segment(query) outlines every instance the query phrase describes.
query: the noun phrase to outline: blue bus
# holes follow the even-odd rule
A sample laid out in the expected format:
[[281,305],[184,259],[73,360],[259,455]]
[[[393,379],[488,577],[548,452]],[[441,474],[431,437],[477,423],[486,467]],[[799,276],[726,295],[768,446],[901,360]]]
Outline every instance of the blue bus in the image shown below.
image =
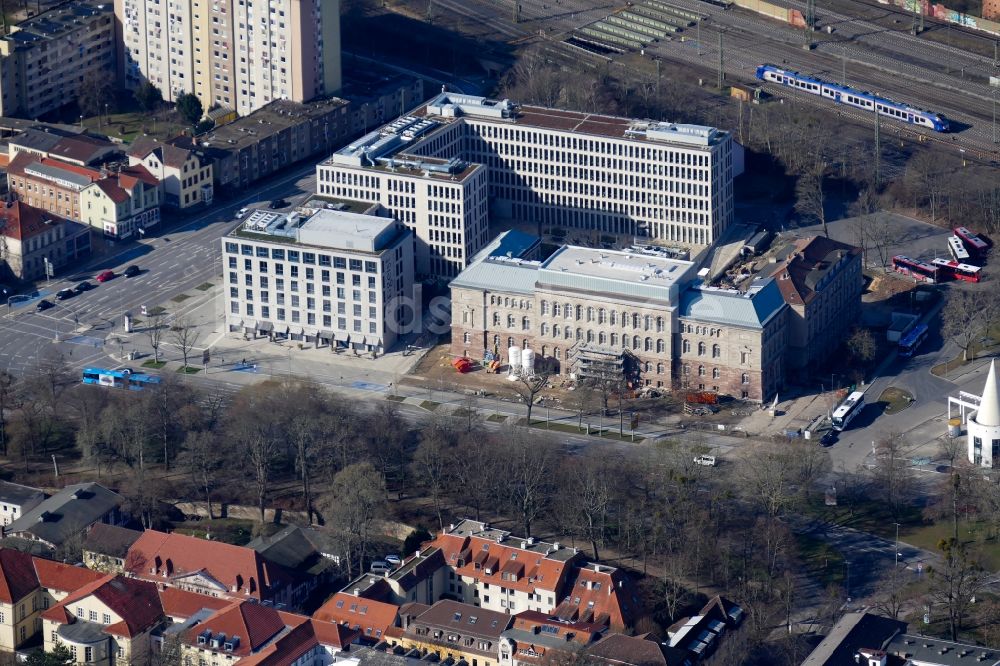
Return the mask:
[[115,370],[96,368],[85,368],[82,374],[82,382],[86,384],[93,384],[107,387],[134,390],[141,390],[148,386],[161,383],[160,377],[141,373],[136,373],[126,368]]
[[925,324],[919,324],[912,329],[899,340],[898,347],[898,355],[907,358],[912,357],[915,351],[928,335],[928,326]]

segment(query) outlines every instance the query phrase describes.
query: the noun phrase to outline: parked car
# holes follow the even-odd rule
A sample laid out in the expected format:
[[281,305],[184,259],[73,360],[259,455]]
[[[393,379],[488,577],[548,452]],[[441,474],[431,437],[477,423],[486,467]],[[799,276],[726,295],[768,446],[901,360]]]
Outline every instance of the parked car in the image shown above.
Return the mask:
[[111,270],[106,270],[101,272],[95,276],[95,280],[100,283],[107,282],[115,277],[115,273]]
[[826,447],[831,446],[838,441],[838,435],[836,431],[830,430],[823,435],[820,440],[821,446]]
[[36,311],[41,312],[49,309],[54,307],[54,304],[50,301],[44,299],[39,301],[36,305]]
[[290,205],[288,201],[282,198],[274,200],[269,205],[270,209],[275,210],[287,207]]
[[124,270],[123,275],[127,278],[131,278],[140,275],[141,271],[137,265],[130,265]]
[[402,561],[400,555],[396,554],[390,554],[385,556],[385,561],[390,564],[394,566],[399,566]]
[[696,465],[707,466],[716,466],[717,462],[716,457],[711,455],[701,455],[694,458],[694,462]]
[[78,294],[82,293],[89,290],[93,288],[93,285],[88,281],[83,281],[74,287],[74,291]]
[[388,562],[384,561],[373,561],[370,566],[370,572],[377,574],[384,574],[389,572],[392,570],[392,566]]
[[74,296],[77,292],[70,288],[66,288],[57,292],[55,296],[56,300],[59,301],[65,300]]
[[245,207],[244,207],[240,209],[239,209],[236,214],[236,219],[242,219],[246,216],[249,211],[249,209]]

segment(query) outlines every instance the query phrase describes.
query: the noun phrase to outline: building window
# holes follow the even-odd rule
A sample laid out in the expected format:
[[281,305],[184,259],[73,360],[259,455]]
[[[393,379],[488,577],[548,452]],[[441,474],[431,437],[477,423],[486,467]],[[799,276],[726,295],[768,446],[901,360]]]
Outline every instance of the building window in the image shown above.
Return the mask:
[[750,383],[750,375],[747,373],[742,373],[741,382],[745,385]]
[[718,368],[713,368],[712,373],[713,380],[714,379],[719,379],[721,375],[720,369]]
[[699,342],[698,345],[698,355],[701,356],[705,355],[706,351],[706,346],[704,342]]
[[720,358],[721,356],[721,349],[720,345],[716,344],[713,344],[712,351],[712,358]]
[[689,340],[685,339],[682,343],[682,352],[685,353],[690,353],[691,349],[691,345]]

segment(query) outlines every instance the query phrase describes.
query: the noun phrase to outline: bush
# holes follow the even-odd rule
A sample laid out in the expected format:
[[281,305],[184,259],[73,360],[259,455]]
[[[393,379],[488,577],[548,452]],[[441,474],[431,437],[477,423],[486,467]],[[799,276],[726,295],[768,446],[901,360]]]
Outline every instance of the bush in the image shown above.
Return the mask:
[[405,557],[416,552],[422,543],[433,539],[432,535],[424,528],[417,528],[408,535],[404,541],[403,546],[403,551],[402,556]]

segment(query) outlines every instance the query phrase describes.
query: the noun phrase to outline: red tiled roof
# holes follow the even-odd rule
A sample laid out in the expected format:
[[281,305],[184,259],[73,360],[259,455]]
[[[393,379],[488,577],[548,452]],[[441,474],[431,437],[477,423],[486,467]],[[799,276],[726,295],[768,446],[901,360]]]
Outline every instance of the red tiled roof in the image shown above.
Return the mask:
[[0,548],[0,601],[12,604],[23,598],[38,588],[38,581],[34,568],[32,555],[8,548]]
[[187,619],[203,608],[214,610],[219,610],[229,605],[231,601],[222,598],[214,597],[172,587],[167,587],[159,591],[160,602],[166,614],[174,618]]
[[314,613],[313,618],[320,621],[341,624],[357,630],[366,638],[377,639],[381,638],[387,629],[395,625],[398,617],[399,608],[393,604],[358,596],[349,593],[341,592],[334,595]]
[[138,181],[154,187],[159,185],[160,181],[142,165],[133,165],[122,169],[119,173],[119,180],[124,187],[130,188]]
[[41,587],[52,590],[57,590],[63,592],[71,592],[105,577],[105,574],[87,569],[36,557],[33,560],[36,576]]
[[274,608],[246,600],[235,602],[189,630],[186,640],[190,645],[197,645],[197,636],[208,629],[214,635],[222,633],[228,638],[239,635],[240,645],[232,651],[233,656],[245,657],[257,651],[280,632],[285,629],[285,622]]
[[122,618],[121,622],[109,625],[104,629],[109,633],[131,637],[143,633],[160,621],[165,616],[154,583],[112,574],[108,574],[100,579],[75,591],[55,606],[44,613],[42,617],[62,623],[73,619],[68,610],[68,605],[82,599],[93,596]]
[[586,654],[591,657],[600,659],[610,664],[619,664],[629,666],[665,666],[667,661],[659,644],[652,640],[618,634],[613,634],[604,638],[589,649]]
[[129,549],[129,559],[136,563],[134,574],[139,577],[159,582],[169,582],[178,577],[201,571],[226,587],[226,593],[232,595],[240,594],[260,599],[268,598],[267,590],[285,583],[289,577],[280,567],[268,562],[252,549],[175,533],[166,533],[148,529]]
[[[489,539],[475,536],[464,536],[442,533],[428,546],[440,548],[446,564],[458,574],[531,594],[537,590],[558,590],[565,577],[573,567],[574,558],[568,558],[564,561],[548,557],[543,554],[502,544]],[[510,576],[505,580],[502,574],[512,572],[519,574],[514,581]],[[517,566],[510,566],[511,560],[516,560]]]
[[65,222],[64,219],[41,209],[30,206],[20,201],[15,201],[5,206],[0,208],[0,233],[10,238],[21,241],[29,239],[50,229],[52,223],[60,224]]
[[66,171],[67,172],[86,177],[93,181],[101,180],[101,173],[97,170],[68,163],[52,158],[40,158],[36,155],[28,152],[19,152],[16,157],[12,160],[8,166],[8,172],[23,175],[24,169],[32,164],[41,164]]
[[240,666],[289,666],[310,650],[319,645],[325,645],[342,648],[350,644],[357,637],[357,633],[337,625],[312,620],[294,626],[289,632],[256,654],[240,660]]
[[600,572],[594,570],[593,565],[576,568],[567,582],[564,595],[555,612],[557,617],[605,625],[620,630],[632,625],[639,608],[639,602],[633,587],[621,570],[602,567]]
[[105,178],[100,180],[96,181],[96,185],[115,203],[122,203],[130,199],[130,194],[124,189],[116,182],[110,178]]

